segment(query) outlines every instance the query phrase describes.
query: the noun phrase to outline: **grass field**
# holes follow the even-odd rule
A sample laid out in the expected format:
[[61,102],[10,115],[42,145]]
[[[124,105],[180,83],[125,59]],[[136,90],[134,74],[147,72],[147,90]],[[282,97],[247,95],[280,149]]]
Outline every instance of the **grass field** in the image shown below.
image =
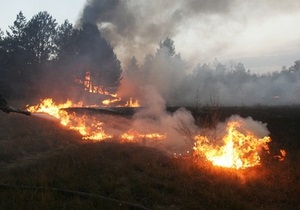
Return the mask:
[[[272,141],[270,145],[271,153],[283,148],[287,151],[286,161],[280,162],[268,155],[262,156],[262,164],[256,167],[243,170],[226,169],[213,166],[203,159],[191,157],[173,157],[157,149],[133,143],[119,143],[113,140],[99,142],[83,141],[78,134],[65,129],[54,122],[38,118],[0,112],[0,209],[157,209],[182,210],[191,209],[300,209],[300,117],[300,107],[256,107],[254,108],[220,108],[218,118],[223,120],[232,114],[238,114],[244,117],[251,116],[256,120],[267,123]],[[200,119],[207,119],[207,112],[203,111],[195,114]]]

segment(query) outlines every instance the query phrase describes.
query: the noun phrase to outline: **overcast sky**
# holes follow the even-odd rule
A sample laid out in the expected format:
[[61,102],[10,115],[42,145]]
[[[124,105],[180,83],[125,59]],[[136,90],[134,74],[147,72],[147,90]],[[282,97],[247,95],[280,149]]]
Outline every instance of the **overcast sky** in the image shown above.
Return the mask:
[[[282,66],[292,66],[293,62],[300,59],[300,0],[294,0],[218,0],[182,0],[176,1],[170,0],[158,1],[136,0],[120,1],[127,6],[117,8],[114,14],[113,20],[99,20],[99,24],[108,22],[108,25],[102,24],[106,32],[106,37],[112,44],[119,59],[123,61],[134,55],[142,62],[145,54],[150,52],[154,53],[158,43],[167,36],[175,41],[176,51],[193,66],[198,63],[211,62],[216,58],[220,61],[225,62],[233,61],[242,63],[253,72],[262,72],[280,70]],[[0,20],[0,27],[3,31],[7,30],[8,26],[12,24],[20,10],[28,20],[34,15],[41,11],[47,11],[61,24],[67,18],[73,25],[80,16],[85,4],[86,0],[0,0],[1,7]],[[130,37],[127,30],[131,30]]]

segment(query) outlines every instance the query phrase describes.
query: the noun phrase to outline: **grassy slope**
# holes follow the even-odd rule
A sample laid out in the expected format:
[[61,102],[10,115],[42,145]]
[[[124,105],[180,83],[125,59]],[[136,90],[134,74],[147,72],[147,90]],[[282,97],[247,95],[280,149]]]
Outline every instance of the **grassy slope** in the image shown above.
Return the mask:
[[292,148],[286,162],[278,162],[267,156],[263,156],[263,164],[258,167],[241,171],[230,170],[213,167],[204,160],[191,158],[173,158],[158,150],[135,144],[121,144],[114,142],[82,142],[77,134],[63,129],[55,123],[36,118],[13,114],[0,113],[0,184],[7,184],[45,187],[44,190],[11,188],[0,186],[0,209],[139,209],[124,203],[111,201],[103,198],[87,196],[81,196],[68,193],[53,191],[51,187],[91,193],[132,203],[152,209],[293,209],[300,208],[299,198],[300,194],[299,169],[300,152],[296,148]]

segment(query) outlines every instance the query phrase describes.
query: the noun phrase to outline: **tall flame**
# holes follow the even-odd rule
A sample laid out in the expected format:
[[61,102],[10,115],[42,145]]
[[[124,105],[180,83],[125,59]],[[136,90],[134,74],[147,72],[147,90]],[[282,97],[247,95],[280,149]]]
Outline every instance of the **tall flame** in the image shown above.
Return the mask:
[[259,152],[263,149],[268,151],[269,149],[267,143],[271,141],[271,139],[268,135],[262,138],[259,138],[249,131],[242,133],[237,129],[243,125],[243,123],[237,120],[238,121],[231,121],[227,122],[226,129],[226,133],[222,140],[223,145],[216,145],[212,143],[213,140],[205,136],[198,135],[194,138],[196,142],[194,148],[194,155],[204,155],[207,160],[211,161],[213,165],[231,168],[244,169],[249,167],[256,166],[260,164],[260,159]]

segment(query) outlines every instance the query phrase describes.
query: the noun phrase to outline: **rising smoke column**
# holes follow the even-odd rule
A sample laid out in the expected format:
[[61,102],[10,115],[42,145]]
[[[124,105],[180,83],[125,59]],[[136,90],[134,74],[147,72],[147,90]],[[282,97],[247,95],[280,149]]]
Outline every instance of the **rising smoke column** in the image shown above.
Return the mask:
[[185,24],[187,21],[205,14],[220,14],[225,15],[229,12],[234,1],[230,0],[219,0],[207,1],[203,0],[199,1],[194,0],[190,1],[183,1],[185,0],[175,1],[168,0],[162,1],[145,1],[131,0],[127,1],[113,0],[91,0],[86,3],[78,24],[80,25],[86,22],[95,24],[99,26],[104,36],[116,49],[119,58],[123,61],[133,56],[137,56],[138,60],[142,60],[144,55],[154,50],[158,42],[168,37],[174,37],[179,31],[181,26]]
[[[161,65],[155,54],[148,56],[150,52],[157,50],[157,44],[167,37],[175,38],[176,45],[186,45],[184,49],[188,52],[182,52],[183,58],[186,53],[198,63],[199,60],[214,57],[218,53],[227,51],[233,43],[238,43],[240,34],[242,34],[247,25],[255,23],[255,19],[261,18],[262,24],[269,15],[294,13],[298,5],[297,1],[290,0],[285,2],[268,0],[260,3],[260,8],[253,1],[217,0],[212,1],[196,0],[185,1],[181,0],[175,2],[170,0],[160,1],[131,0],[127,1],[113,0],[91,0],[86,3],[79,21],[78,25],[89,23],[99,28],[104,38],[109,41],[124,66],[127,58],[136,57],[139,64],[145,58],[144,65],[149,57],[156,62],[151,67],[150,79],[137,82],[141,84],[150,84],[156,86],[159,92],[167,101],[170,105],[195,105],[195,100],[205,106],[212,98],[220,105],[254,105],[261,104],[276,105],[295,104],[299,102],[297,91],[299,92],[299,78],[292,82],[289,75],[270,76],[262,75],[251,75],[244,69],[232,71],[224,66],[224,70],[212,69],[209,66],[202,71],[203,67],[196,66],[190,75],[180,75],[182,79],[169,79],[174,75],[174,71],[169,71],[168,68],[174,70],[173,65],[180,66],[173,62]],[[195,37],[191,35],[196,31],[198,35],[191,48],[187,42]],[[196,63],[187,62],[190,68]],[[141,86],[132,87],[133,92]],[[176,39],[182,41],[177,43]],[[173,98],[170,104],[170,97]]]
[[[255,1],[217,0],[182,0],[174,1],[170,0],[158,1],[134,0],[121,1],[117,0],[91,0],[86,3],[79,21],[79,24],[86,22],[97,24],[101,29],[103,36],[112,44],[119,59],[123,62],[135,55],[140,63],[146,54],[155,51],[156,46],[159,42],[167,37],[174,39],[184,56],[193,66],[200,62],[206,62],[220,56],[225,56],[229,59],[236,59],[235,57],[228,58],[230,55],[249,56],[258,46],[254,47],[245,37],[247,34],[259,36],[257,33],[250,33],[256,29],[260,29],[258,24],[267,24],[272,21],[272,17],[296,13],[299,6],[299,1],[293,0],[282,1],[278,0]],[[263,51],[275,49],[277,37],[281,41],[281,37],[273,36],[268,33],[273,44]],[[248,55],[241,55],[242,50],[248,49]],[[267,31],[259,30],[260,34]]]

